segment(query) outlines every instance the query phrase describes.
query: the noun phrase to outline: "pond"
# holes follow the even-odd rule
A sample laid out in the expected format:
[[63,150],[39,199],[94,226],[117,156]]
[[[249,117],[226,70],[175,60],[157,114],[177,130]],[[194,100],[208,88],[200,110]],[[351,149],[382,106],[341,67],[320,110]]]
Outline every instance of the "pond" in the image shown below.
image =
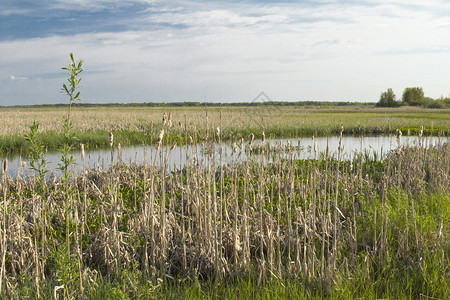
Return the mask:
[[[195,145],[194,149],[190,146],[180,146],[170,150],[169,146],[161,148],[169,169],[182,168],[188,159],[204,165],[211,160],[212,155],[207,154],[214,154],[215,164],[226,164],[245,160],[254,155],[246,151],[241,152],[239,142],[237,146],[237,152],[232,143],[224,143],[220,144],[214,144],[207,147],[201,144]],[[86,150],[83,162],[80,150],[72,153],[75,159],[77,169],[108,169],[112,161],[117,162],[118,157],[122,163],[133,164],[141,164],[145,162],[160,165],[161,152],[154,147],[141,145],[122,148],[119,152],[116,146],[113,150],[105,149]],[[266,140],[266,145],[270,144],[272,148],[286,149],[290,146],[296,157],[301,159],[313,158],[320,153],[325,153],[328,145],[330,155],[337,157],[340,136],[291,139],[276,139]],[[397,141],[395,136],[358,137],[344,136],[342,142],[341,159],[349,159],[361,152],[380,158],[390,151],[397,148]],[[29,162],[27,158],[19,156],[0,157],[0,160],[8,159],[8,175],[14,178],[18,174],[25,175],[30,173]],[[424,147],[434,146],[440,143],[448,142],[448,138],[426,137],[420,139],[416,136],[402,136],[401,141],[401,146],[407,145],[414,146],[419,144]],[[58,165],[62,153],[56,152],[47,152],[44,158],[47,163],[47,170],[59,174]],[[253,143],[253,150],[258,149],[262,142],[255,139]],[[249,141],[244,141],[246,147]],[[23,169],[23,162],[27,163]],[[222,156],[219,155],[222,149]]]

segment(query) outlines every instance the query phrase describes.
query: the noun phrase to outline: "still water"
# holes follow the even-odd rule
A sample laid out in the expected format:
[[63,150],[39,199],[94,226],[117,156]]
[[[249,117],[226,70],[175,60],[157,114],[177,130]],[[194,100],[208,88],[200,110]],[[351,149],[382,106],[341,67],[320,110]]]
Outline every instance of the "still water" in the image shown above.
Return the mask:
[[[246,160],[250,155],[248,151],[241,152],[239,142],[236,152],[232,143],[223,143],[220,145],[215,143],[209,147],[199,144],[193,148],[189,146],[180,146],[170,150],[170,146],[162,147],[163,161],[166,161],[169,169],[182,168],[187,160],[203,165],[207,164],[214,155],[214,164],[238,162]],[[86,150],[84,162],[81,156],[81,151],[74,151],[73,153],[78,171],[82,169],[108,169],[112,161],[117,162],[119,158],[122,163],[139,164],[143,163],[160,165],[161,153],[156,147],[140,145],[123,148],[119,152],[116,146],[113,150],[105,149]],[[328,137],[289,139],[276,139],[266,140],[266,145],[270,144],[272,148],[286,149],[290,147],[296,158],[313,158],[320,153],[325,153],[327,145],[331,156],[337,156],[339,144],[339,136]],[[342,139],[341,159],[349,159],[361,152],[380,158],[398,147],[396,137],[390,136],[364,137],[365,138],[347,136]],[[1,158],[1,160],[8,159],[8,175],[14,178],[18,174],[30,174],[28,158],[18,156],[10,156]],[[419,144],[424,147],[429,147],[448,142],[449,138],[425,137],[420,140],[417,136],[407,137],[403,136],[400,144],[414,146]],[[56,152],[47,152],[44,158],[47,163],[47,170],[59,174],[58,165],[62,153]],[[256,139],[253,143],[253,149],[257,149],[262,142]],[[249,142],[244,141],[245,148]],[[23,168],[23,162],[28,164]]]

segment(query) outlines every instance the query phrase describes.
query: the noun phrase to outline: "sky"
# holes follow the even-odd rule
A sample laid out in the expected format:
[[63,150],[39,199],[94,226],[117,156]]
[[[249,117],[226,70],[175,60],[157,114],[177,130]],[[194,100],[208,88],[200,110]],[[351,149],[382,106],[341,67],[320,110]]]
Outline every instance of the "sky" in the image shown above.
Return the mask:
[[436,98],[450,96],[450,0],[311,0],[297,1],[245,0],[209,1],[187,0],[162,1],[152,0],[0,0],[0,105],[68,103],[68,97],[60,91],[68,76],[61,68],[69,64],[71,51],[77,60],[84,59],[81,86],[81,101],[87,103],[104,103],[196,101],[223,102],[253,101],[262,91],[273,101],[341,101],[378,102],[381,93],[391,87],[399,100],[405,87],[422,87],[426,96]]

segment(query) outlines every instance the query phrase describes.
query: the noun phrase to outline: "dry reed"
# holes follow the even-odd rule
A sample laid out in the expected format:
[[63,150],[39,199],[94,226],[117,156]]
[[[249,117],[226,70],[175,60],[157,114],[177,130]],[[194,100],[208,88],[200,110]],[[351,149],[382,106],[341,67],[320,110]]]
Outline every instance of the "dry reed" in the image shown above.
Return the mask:
[[[2,190],[0,291],[13,298],[19,281],[18,275],[35,277],[36,290],[47,277],[56,276],[55,296],[72,288],[66,295],[72,296],[75,289],[83,290],[95,276],[95,271],[106,278],[117,276],[120,271],[138,265],[148,279],[161,278],[171,280],[181,277],[208,279],[218,279],[256,270],[260,282],[270,278],[303,280],[307,284],[318,280],[325,287],[341,276],[350,276],[348,271],[359,264],[358,253],[363,251],[368,275],[371,261],[385,261],[389,250],[388,231],[390,227],[388,189],[398,188],[397,202],[406,190],[412,197],[434,190],[449,193],[450,144],[441,144],[433,148],[407,147],[387,156],[382,170],[377,170],[361,153],[352,160],[345,160],[341,157],[343,125],[337,155],[333,158],[328,147],[322,156],[314,142],[315,160],[297,160],[297,150],[289,145],[283,148],[269,145],[242,162],[236,161],[224,166],[221,151],[216,152],[212,144],[198,145],[190,138],[184,164],[169,171],[168,162],[176,146],[164,147],[164,127],[160,130],[154,155],[142,164],[113,164],[109,170],[83,169],[79,175],[73,172],[71,186],[76,192],[67,203],[69,213],[63,213],[64,183],[60,180],[48,181],[46,190],[38,191],[34,176],[23,177],[19,171],[16,179],[8,177],[6,159],[2,168]],[[418,224],[415,204],[412,200],[401,213],[407,219],[405,228],[396,228],[402,241],[397,256],[410,260],[412,229],[415,251],[439,246],[430,244],[425,232]],[[66,239],[77,264],[77,279],[73,276],[66,282],[51,271],[56,249],[62,248]],[[368,212],[366,205],[374,209],[373,235],[363,234],[357,226]],[[197,147],[209,147],[214,150],[202,152],[202,157],[197,157]],[[218,124],[216,138],[220,145],[223,130]],[[71,234],[65,236],[65,226],[71,226]],[[436,234],[443,241],[442,227]],[[255,137],[252,133],[249,138],[250,148]],[[110,147],[115,147],[110,133]],[[245,149],[241,138],[241,155]],[[381,197],[381,205],[377,205],[377,196]],[[264,131],[260,141],[265,142]],[[64,259],[71,263],[71,256]],[[397,137],[400,146],[400,132]],[[426,181],[428,185],[417,184]]]

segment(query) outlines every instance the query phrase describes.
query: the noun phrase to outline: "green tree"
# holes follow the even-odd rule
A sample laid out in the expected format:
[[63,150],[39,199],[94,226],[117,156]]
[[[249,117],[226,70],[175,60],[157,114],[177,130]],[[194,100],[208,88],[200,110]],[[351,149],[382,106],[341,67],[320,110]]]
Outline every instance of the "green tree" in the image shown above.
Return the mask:
[[402,101],[407,104],[413,106],[418,106],[424,104],[425,99],[423,89],[420,87],[407,87],[409,88],[405,88],[404,93],[403,91]]
[[380,99],[376,106],[381,107],[394,107],[398,106],[398,102],[396,100],[396,96],[391,88],[390,88],[385,92],[384,92],[380,95]]

